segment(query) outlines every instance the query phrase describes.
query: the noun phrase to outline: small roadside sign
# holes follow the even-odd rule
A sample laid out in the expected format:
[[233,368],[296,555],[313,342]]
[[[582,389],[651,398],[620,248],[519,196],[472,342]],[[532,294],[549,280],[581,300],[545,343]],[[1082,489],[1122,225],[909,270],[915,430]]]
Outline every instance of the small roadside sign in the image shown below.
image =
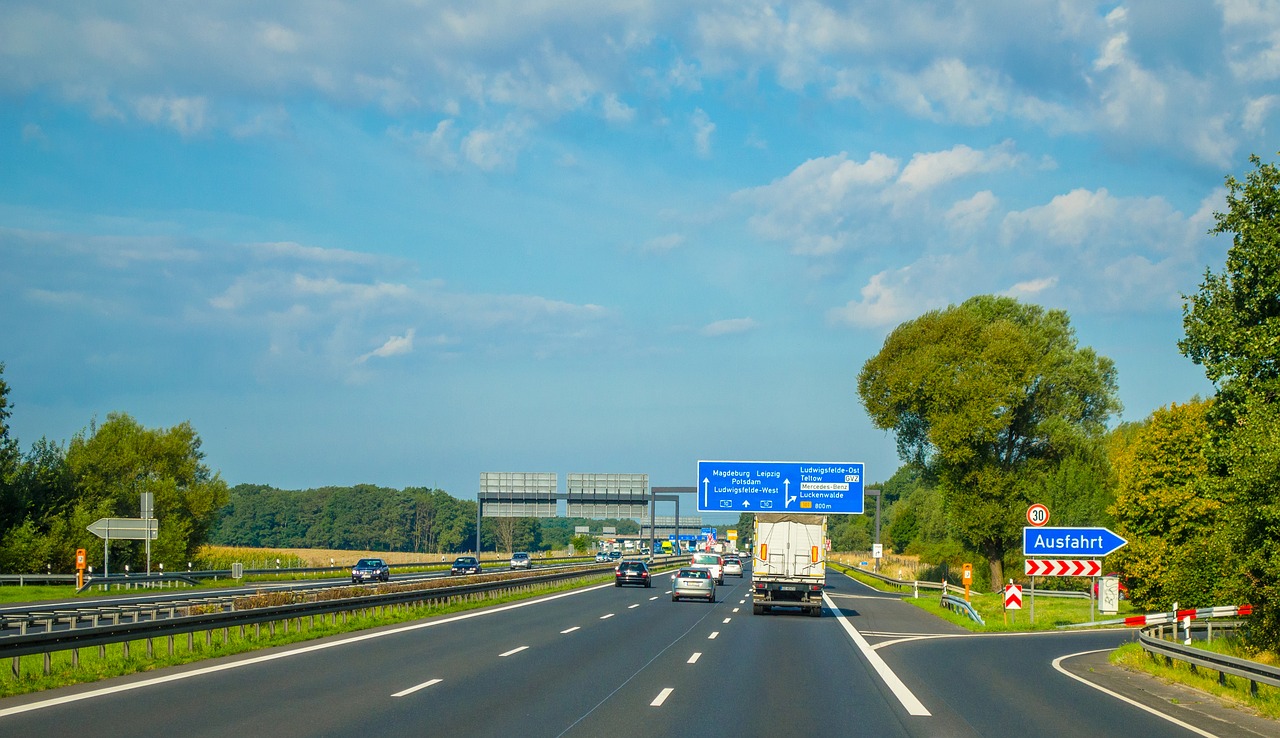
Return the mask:
[[1022,586],[1011,583],[1005,587],[1004,594],[1004,606],[1006,610],[1018,610],[1022,608]]
[[1032,505],[1028,508],[1026,516],[1029,524],[1036,527],[1044,526],[1048,521],[1050,516],[1047,507],[1042,504],[1037,503]]
[[883,558],[883,544],[875,543],[873,546],[873,558],[878,559]]

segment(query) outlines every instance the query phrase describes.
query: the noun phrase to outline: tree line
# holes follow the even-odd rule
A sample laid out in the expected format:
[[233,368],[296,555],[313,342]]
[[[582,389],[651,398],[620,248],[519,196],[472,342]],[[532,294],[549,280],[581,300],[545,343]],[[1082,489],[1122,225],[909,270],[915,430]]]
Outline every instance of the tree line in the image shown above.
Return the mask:
[[[1254,156],[1244,181],[1226,177],[1227,212],[1217,213],[1211,233],[1233,238],[1222,271],[1207,269],[1197,292],[1184,296],[1182,354],[1204,368],[1215,395],[1167,405],[1140,422],[1111,425],[1120,408],[1114,363],[1078,343],[1066,313],[998,296],[978,296],[899,325],[858,374],[858,394],[875,426],[894,433],[903,465],[884,487],[888,543],[894,550],[917,553],[935,563],[978,557],[988,564],[979,579],[994,590],[1008,580],[1008,569],[1022,566],[1021,536],[1029,503],[1047,504],[1054,525],[1112,527],[1130,542],[1104,563],[1124,576],[1136,607],[1146,610],[1252,603],[1256,614],[1248,623],[1248,637],[1257,648],[1280,650],[1280,419],[1280,170]],[[868,520],[836,522],[831,536],[863,539]]]
[[[476,501],[456,498],[443,490],[411,487],[401,490],[370,485],[293,490],[283,490],[265,485],[242,484],[233,487],[210,537],[210,543],[258,547],[311,548],[412,552],[441,554],[475,550]],[[576,526],[588,526],[595,530],[611,525],[621,533],[637,533],[640,525],[634,520],[588,520],[580,518],[483,518],[481,522],[481,548],[506,552],[567,549]]]

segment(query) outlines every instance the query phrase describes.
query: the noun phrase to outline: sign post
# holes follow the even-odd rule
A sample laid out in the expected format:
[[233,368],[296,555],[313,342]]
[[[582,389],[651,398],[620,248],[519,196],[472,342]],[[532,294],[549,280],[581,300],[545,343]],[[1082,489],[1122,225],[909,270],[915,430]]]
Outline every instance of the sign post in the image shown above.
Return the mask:
[[158,536],[158,520],[154,518],[102,518],[87,526],[87,530],[104,540],[104,577],[109,575],[109,543],[112,538],[119,540],[155,540]]
[[82,548],[76,550],[76,554],[75,558],[76,562],[77,578],[77,590],[83,587],[84,572],[87,564],[87,559],[86,550]]
[[1008,610],[1019,610],[1022,606],[1022,589],[1020,585],[1014,584],[1011,579],[1010,582],[1005,588],[1004,593],[1004,606],[1007,623]]

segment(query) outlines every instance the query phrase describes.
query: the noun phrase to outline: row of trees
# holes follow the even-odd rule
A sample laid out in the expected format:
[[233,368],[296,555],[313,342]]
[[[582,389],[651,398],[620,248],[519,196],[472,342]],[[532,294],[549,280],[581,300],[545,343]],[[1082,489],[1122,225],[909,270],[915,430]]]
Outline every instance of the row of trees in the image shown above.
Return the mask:
[[[0,572],[71,572],[76,548],[86,548],[88,563],[101,571],[104,543],[86,528],[101,517],[139,517],[142,492],[152,493],[154,516],[163,521],[151,546],[152,561],[176,566],[191,560],[208,535],[228,497],[227,485],[205,464],[200,438],[188,422],[166,429],[146,429],[127,414],[110,414],[102,425],[92,424],[65,445],[41,438],[24,454],[9,429],[9,389],[0,363]],[[146,565],[143,546],[112,542],[111,567],[129,565],[136,570]]]
[[[476,502],[456,498],[441,490],[412,487],[400,490],[367,485],[288,491],[264,485],[241,484],[231,489],[228,503],[223,509],[210,538],[211,543],[260,547],[306,548],[447,553],[473,550],[475,546]],[[569,545],[575,525],[614,526],[621,533],[636,533],[640,528],[635,520],[588,521],[580,518],[487,518],[482,519],[481,544],[484,549],[506,551],[563,549]]]
[[1065,312],[1024,304],[1008,297],[980,296],[900,325],[858,374],[858,393],[874,424],[895,434],[904,466],[885,486],[887,541],[898,551],[914,551],[934,562],[976,553],[988,561],[987,583],[996,588],[1006,580],[1004,566],[1021,564],[1021,532],[1028,503],[1044,502],[1059,525],[1110,525],[1131,542],[1106,562],[1125,574],[1136,605],[1145,609],[1250,602],[1257,606],[1249,636],[1258,648],[1280,649],[1280,446],[1280,171],[1252,156],[1253,169],[1243,181],[1227,177],[1227,212],[1217,214],[1213,232],[1234,237],[1223,272],[1207,271],[1197,294],[1185,296],[1183,354],[1203,368],[1216,389],[1214,397],[1165,406],[1143,421],[1107,428],[1120,408],[1113,362],[1078,344]]

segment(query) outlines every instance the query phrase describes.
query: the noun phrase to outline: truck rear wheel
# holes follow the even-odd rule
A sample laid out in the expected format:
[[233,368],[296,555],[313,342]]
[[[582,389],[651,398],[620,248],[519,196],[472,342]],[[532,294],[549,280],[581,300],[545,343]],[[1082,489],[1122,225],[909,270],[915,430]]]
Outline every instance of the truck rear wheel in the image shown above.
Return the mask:
[[760,615],[764,613],[763,605],[757,603],[753,605],[753,615]]

